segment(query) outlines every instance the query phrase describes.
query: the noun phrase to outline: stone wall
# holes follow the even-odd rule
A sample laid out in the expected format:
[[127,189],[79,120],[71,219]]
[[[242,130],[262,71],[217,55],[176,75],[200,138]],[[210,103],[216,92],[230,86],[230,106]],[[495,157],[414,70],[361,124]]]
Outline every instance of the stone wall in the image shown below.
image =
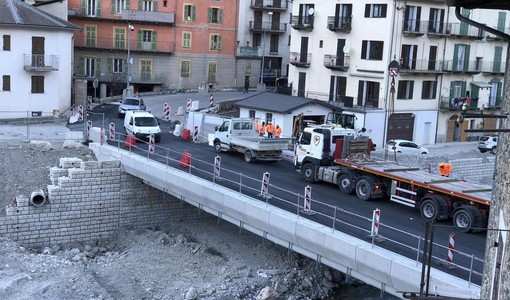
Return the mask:
[[107,237],[111,234],[120,226],[135,226],[139,227],[158,226],[164,226],[177,220],[203,218],[206,214],[199,215],[196,208],[146,184],[140,179],[123,172],[119,161],[89,161],[85,162],[76,158],[61,158],[59,167],[50,168],[50,177],[51,183],[47,188],[47,195],[46,202],[39,206],[34,206],[28,197],[17,197],[13,203],[6,208],[6,216],[0,217],[0,236],[8,237],[26,246],[45,246],[74,241],[91,241]]

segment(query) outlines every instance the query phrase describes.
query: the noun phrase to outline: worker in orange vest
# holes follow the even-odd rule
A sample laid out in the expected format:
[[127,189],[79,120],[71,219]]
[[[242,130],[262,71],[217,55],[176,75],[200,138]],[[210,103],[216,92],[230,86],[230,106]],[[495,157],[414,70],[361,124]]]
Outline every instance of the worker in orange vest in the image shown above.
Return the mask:
[[280,138],[282,130],[279,126],[280,125],[276,125],[274,133],[274,137],[276,138]]
[[259,123],[257,118],[255,121],[255,130],[258,134],[259,130]]
[[263,123],[259,126],[259,131],[258,131],[260,136],[264,136],[266,131],[266,129],[265,122],[261,122]]
[[274,128],[271,122],[268,122],[267,127],[266,125],[266,130],[269,138],[273,138],[274,130]]

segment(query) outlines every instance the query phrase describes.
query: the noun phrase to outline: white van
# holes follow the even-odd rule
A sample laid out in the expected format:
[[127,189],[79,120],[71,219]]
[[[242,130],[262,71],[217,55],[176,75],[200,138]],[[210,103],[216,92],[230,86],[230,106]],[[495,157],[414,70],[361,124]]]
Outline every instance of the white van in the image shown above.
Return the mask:
[[124,126],[125,132],[129,135],[135,135],[137,139],[141,139],[148,140],[150,135],[153,134],[155,137],[155,142],[160,142],[161,138],[161,130],[159,126],[159,123],[155,117],[151,113],[143,111],[126,111],[124,119]]

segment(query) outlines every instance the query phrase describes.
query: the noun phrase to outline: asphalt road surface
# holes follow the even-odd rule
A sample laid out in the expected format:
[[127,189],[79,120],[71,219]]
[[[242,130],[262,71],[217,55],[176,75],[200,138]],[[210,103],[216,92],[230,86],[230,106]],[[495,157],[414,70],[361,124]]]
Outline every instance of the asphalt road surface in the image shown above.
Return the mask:
[[[420,237],[424,236],[425,230],[418,210],[382,199],[362,201],[355,196],[342,194],[336,186],[326,183],[312,183],[311,215],[303,212],[304,190],[308,184],[289,161],[246,163],[243,154],[235,152],[222,152],[221,157],[221,181],[214,181],[225,186],[305,217],[367,241],[371,241],[369,235],[373,211],[378,207],[381,211],[381,224],[379,232],[382,237],[375,240],[376,245],[413,259],[417,257],[416,247],[423,248],[423,241],[419,242]],[[207,107],[210,95],[179,95],[143,97],[150,111],[161,105],[161,114],[153,113],[159,119],[163,134],[160,142],[155,146],[155,153],[148,155],[146,144],[139,143],[131,150],[181,169],[180,162],[183,151],[192,155],[192,174],[209,180],[213,180],[214,160],[218,154],[206,143],[196,143],[185,141],[169,133],[172,121],[176,120],[165,121],[161,119],[163,103],[174,105],[194,96],[200,101],[200,107]],[[434,242],[442,246],[433,248],[433,266],[464,279],[469,279],[469,272],[458,267],[453,268],[439,264],[438,260],[446,260],[448,252],[447,248],[450,234],[455,233],[455,251],[461,251],[468,255],[454,252],[454,263],[461,265],[469,270],[472,259],[474,271],[482,272],[486,236],[485,232],[471,233],[456,232],[450,220],[436,223],[434,234]],[[88,117],[96,125],[115,123],[117,130],[123,133],[123,120],[116,116],[117,104],[104,104],[95,108]],[[269,198],[260,197],[263,172],[270,172]],[[239,95],[229,93],[216,97],[220,101],[232,99]],[[117,135],[120,142],[109,142],[124,148],[124,135]],[[482,276],[472,274],[471,281],[479,285]],[[83,130],[83,124],[72,124],[73,130]],[[399,244],[390,241],[395,239]],[[238,182],[242,182],[241,188]],[[388,228],[395,228],[399,231]]]

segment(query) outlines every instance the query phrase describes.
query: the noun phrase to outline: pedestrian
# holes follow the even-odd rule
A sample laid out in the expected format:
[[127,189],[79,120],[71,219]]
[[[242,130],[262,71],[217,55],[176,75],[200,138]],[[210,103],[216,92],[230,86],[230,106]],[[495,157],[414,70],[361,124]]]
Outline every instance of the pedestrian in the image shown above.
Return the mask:
[[273,138],[274,128],[271,122],[268,122],[267,127],[266,125],[266,130],[268,137],[269,138]]
[[243,93],[248,93],[249,91],[249,86],[250,82],[249,77],[245,77],[244,89]]
[[265,122],[262,122],[259,128],[259,134],[260,136],[264,136],[265,135],[266,125],[265,127]]
[[276,138],[280,138],[282,130],[279,126],[280,125],[276,125],[274,133],[274,137]]

